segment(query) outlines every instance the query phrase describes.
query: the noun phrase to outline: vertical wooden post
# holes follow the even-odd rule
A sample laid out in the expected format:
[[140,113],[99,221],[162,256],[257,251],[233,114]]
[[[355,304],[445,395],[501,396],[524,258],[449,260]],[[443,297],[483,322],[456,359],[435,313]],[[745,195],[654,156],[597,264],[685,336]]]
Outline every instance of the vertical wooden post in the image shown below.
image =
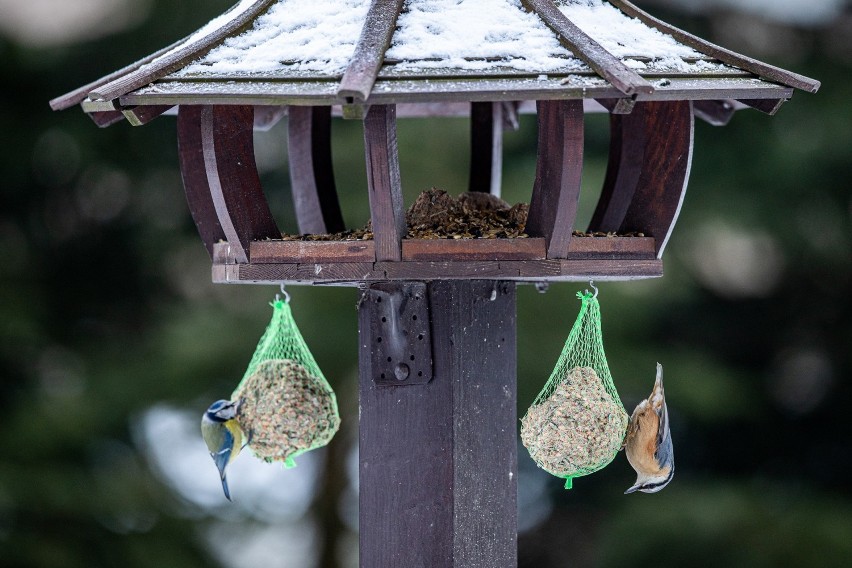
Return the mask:
[[405,386],[377,386],[373,376],[373,351],[379,340],[375,319],[386,313],[368,291],[359,308],[360,370],[360,566],[372,568],[422,567],[437,568],[507,568],[516,566],[517,492],[515,293],[514,283],[487,281],[436,281],[428,284],[433,352],[433,378],[428,383]]
[[584,131],[583,100],[542,100],[537,102],[538,120],[538,154],[536,174],[530,205],[526,231],[531,236],[545,238],[548,258],[567,258],[568,245],[573,229],[578,207],[582,169]]
[[331,157],[331,106],[290,106],[288,113],[288,144],[289,166],[292,192],[297,220],[300,233],[320,234],[341,232],[345,228],[336,190]]
[[367,163],[368,191],[377,261],[401,261],[401,243],[405,230],[405,218],[400,175],[396,134],[396,105],[373,105],[369,110],[364,120],[365,138],[365,150]]
[[469,185],[469,192],[486,192],[499,197],[501,193],[503,122],[503,102],[472,102],[471,107],[471,155]]

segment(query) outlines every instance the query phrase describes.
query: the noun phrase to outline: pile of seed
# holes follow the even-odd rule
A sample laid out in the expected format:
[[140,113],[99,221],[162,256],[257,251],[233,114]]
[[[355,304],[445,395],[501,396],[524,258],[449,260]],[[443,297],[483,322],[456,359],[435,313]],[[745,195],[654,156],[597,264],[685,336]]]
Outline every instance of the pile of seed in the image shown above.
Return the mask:
[[598,469],[610,461],[621,447],[628,423],[628,417],[621,404],[606,391],[601,380],[593,369],[588,367],[575,367],[569,371],[550,396],[530,408],[522,420],[521,433],[522,442],[538,465],[552,474],[564,477],[578,475]]
[[288,359],[273,359],[261,363],[252,375],[248,377],[235,397],[242,400],[237,418],[241,427],[250,437],[250,447],[257,456],[268,461],[282,461],[297,452],[326,444],[338,429],[340,422],[334,393],[323,379],[311,376],[302,364]]
[[406,221],[408,228],[407,237],[423,239],[462,238],[521,238],[527,236],[524,232],[529,206],[523,202],[513,206],[498,197],[482,192],[465,192],[454,198],[445,191],[433,188],[421,193],[406,213]]

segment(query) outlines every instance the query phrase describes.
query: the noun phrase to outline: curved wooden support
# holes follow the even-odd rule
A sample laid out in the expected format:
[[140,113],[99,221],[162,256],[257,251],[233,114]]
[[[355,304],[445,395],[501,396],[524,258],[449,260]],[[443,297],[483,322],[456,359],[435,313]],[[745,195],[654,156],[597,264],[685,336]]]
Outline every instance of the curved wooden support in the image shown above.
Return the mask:
[[685,193],[691,165],[694,133],[693,107],[690,101],[642,102],[637,104],[632,114],[611,117],[612,131],[610,161],[601,197],[590,226],[591,231],[641,232],[656,239],[656,258],[661,257],[677,218]]
[[201,131],[201,106],[189,105],[180,105],[177,124],[179,160],[185,193],[189,209],[203,243],[212,259],[214,244],[226,238],[219,221],[210,191],[204,159]]
[[566,258],[576,216],[579,199],[583,154],[583,100],[562,100],[558,101],[538,101],[538,156],[535,182],[532,194],[526,232],[533,237],[545,237],[547,258]]
[[336,190],[331,157],[331,106],[291,106],[289,109],[288,138],[289,167],[292,192],[299,231],[303,234],[320,234],[342,232],[345,228]]
[[469,192],[486,192],[499,197],[501,193],[502,159],[502,143],[504,124],[503,116],[504,112],[503,104],[499,102],[472,102],[471,107],[471,156],[469,186]]
[[200,127],[203,155],[210,193],[220,225],[231,248],[231,253],[237,262],[244,263],[249,261],[249,246],[252,241],[268,238],[280,238],[281,234],[273,218],[261,186],[254,155],[253,136],[254,110],[252,106],[205,105],[200,110]]
[[406,229],[399,165],[396,132],[396,105],[375,105],[370,107],[364,121],[365,135],[365,149],[368,179],[368,190],[377,261],[399,261],[402,257],[401,241]]
[[646,126],[648,103],[637,103],[631,114],[610,114],[610,147],[608,165],[602,191],[595,211],[590,222],[589,231],[614,232],[619,230],[632,200],[645,162],[645,154],[647,131]]

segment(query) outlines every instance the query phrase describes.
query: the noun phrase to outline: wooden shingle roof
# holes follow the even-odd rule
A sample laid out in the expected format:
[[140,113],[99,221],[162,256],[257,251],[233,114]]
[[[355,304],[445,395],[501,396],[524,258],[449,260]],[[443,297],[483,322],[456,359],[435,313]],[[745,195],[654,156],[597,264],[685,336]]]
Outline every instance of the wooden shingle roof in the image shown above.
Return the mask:
[[703,100],[739,100],[762,109],[774,109],[796,89],[816,93],[820,82],[719,47],[659,20],[625,0],[463,0],[244,0],[188,37],[144,59],[51,101],[56,111],[79,104],[92,113],[118,112],[125,107],[188,104],[312,105],[367,104],[556,99]]

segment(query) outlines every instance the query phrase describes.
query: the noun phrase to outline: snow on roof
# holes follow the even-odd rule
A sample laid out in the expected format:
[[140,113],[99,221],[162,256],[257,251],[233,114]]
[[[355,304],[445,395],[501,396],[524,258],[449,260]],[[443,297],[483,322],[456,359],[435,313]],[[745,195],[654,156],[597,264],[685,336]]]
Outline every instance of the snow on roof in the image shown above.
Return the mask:
[[[554,33],[534,13],[525,11],[519,0],[406,0],[386,58],[393,61],[397,70],[454,69],[470,71],[508,69],[540,73],[589,71],[588,67],[560,43]],[[264,14],[256,19],[251,29],[228,39],[204,56],[175,73],[171,77],[310,73],[314,75],[339,76],[346,69],[363,27],[370,0],[279,0]],[[686,62],[681,58],[700,58],[701,54],[635,19],[628,17],[604,0],[566,0],[559,5],[560,10],[581,29],[629,66],[641,71],[705,72],[726,69],[721,65],[704,61]],[[253,0],[242,0],[233,10],[213,20],[188,39],[184,45],[225,24],[252,4]],[[639,57],[658,61],[644,62],[630,58]]]
[[499,67],[538,72],[573,71],[586,66],[560,44],[555,35],[535,14],[526,12],[518,0],[407,0],[397,22],[397,30],[385,57],[402,62],[396,65],[401,69],[446,68],[477,70]]
[[681,44],[672,38],[646,25],[637,19],[629,17],[607,2],[600,0],[570,0],[559,5],[560,11],[582,30],[616,57],[623,58],[631,56],[657,58],[690,57],[701,57],[700,53],[687,46]]
[[354,51],[370,4],[370,0],[279,0],[264,14],[256,19],[251,29],[235,37],[229,38],[205,56],[184,68],[176,76],[235,73],[247,74],[279,71],[283,69],[312,72],[325,75],[339,75],[344,71]]

